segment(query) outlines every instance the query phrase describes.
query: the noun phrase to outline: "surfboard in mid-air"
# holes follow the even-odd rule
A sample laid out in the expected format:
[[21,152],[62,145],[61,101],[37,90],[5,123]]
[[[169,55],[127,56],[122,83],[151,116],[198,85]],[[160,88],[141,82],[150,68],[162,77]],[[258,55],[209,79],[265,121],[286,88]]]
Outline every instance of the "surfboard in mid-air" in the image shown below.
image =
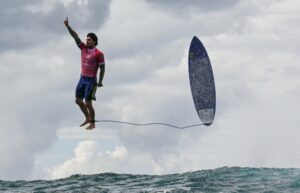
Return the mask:
[[207,53],[205,48],[199,39],[195,35],[191,42],[189,52],[188,67],[189,65],[189,76],[192,95],[196,110],[200,119],[203,124],[208,126],[212,124],[215,116],[216,106],[216,98],[215,83],[212,69],[208,54]]

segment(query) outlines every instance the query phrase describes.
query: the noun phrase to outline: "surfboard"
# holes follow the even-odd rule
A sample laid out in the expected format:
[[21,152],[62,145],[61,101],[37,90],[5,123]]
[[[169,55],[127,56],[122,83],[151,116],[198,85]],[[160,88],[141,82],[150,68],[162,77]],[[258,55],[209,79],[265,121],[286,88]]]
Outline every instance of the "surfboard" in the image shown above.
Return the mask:
[[199,39],[195,35],[191,42],[189,50],[188,62],[189,72],[189,77],[192,96],[196,110],[200,119],[203,124],[208,126],[212,124],[215,116],[216,106],[216,97],[215,84],[213,72],[210,60],[205,48]]

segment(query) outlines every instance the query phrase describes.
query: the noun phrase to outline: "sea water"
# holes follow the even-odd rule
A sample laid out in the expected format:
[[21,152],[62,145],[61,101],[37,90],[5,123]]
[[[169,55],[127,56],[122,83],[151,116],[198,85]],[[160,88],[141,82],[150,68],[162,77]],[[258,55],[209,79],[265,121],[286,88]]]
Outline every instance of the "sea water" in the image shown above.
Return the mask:
[[270,193],[276,192],[283,193],[300,193],[300,169],[284,169],[262,168],[225,167],[212,170],[204,170],[179,174],[159,175],[142,175],[124,174],[106,173],[91,175],[74,175],[70,177],[62,179],[52,180],[20,181],[0,181],[0,192],[74,192],[82,193],[87,192],[160,192],[164,193],[171,192],[177,193],[182,192],[226,193],[236,193],[240,192],[251,193],[261,193],[259,192]]

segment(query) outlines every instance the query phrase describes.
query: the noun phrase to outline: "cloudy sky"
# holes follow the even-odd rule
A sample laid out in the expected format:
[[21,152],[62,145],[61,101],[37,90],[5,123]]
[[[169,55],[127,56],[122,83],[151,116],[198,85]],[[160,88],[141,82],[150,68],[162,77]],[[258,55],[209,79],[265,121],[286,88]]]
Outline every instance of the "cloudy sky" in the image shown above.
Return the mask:
[[[296,0],[216,0],[212,1],[198,0],[183,1],[179,0],[114,0],[110,1],[106,0],[12,0],[1,1],[0,12],[0,81],[1,96],[0,109],[1,120],[0,139],[0,180],[33,179],[54,179],[69,176],[73,174],[92,174],[104,172],[143,174],[159,174],[176,173],[228,166],[300,168],[300,121],[299,117],[300,79],[300,35],[300,2]],[[99,48],[105,53],[106,65],[106,74],[103,87],[98,90],[95,105],[97,119],[108,119],[138,122],[166,122],[178,125],[186,125],[199,123],[190,92],[187,67],[187,57],[190,41],[194,35],[198,36],[206,47],[212,63],[216,82],[217,100],[217,111],[214,124],[209,127],[202,127],[180,130],[158,126],[146,127],[136,127],[105,123],[97,125],[97,129],[89,132],[78,126],[83,120],[83,116],[74,102],[74,92],[80,73],[80,52],[62,23],[67,15],[70,23],[84,41],[87,33],[93,31],[99,36]]]

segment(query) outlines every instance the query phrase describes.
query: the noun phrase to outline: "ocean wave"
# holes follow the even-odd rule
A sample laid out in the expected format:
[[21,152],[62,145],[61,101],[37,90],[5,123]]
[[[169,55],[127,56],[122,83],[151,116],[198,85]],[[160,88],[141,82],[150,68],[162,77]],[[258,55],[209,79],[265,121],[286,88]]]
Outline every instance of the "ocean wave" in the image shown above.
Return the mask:
[[106,173],[90,175],[74,175],[67,178],[54,180],[17,181],[0,181],[0,192],[75,192],[82,193],[85,192],[153,192],[168,192],[172,193],[183,192],[203,192],[207,193],[236,192],[256,192],[300,192],[300,169],[287,169],[265,168],[252,168],[230,167],[224,167],[212,170],[204,170],[179,174],[159,175],[144,175],[124,174]]

